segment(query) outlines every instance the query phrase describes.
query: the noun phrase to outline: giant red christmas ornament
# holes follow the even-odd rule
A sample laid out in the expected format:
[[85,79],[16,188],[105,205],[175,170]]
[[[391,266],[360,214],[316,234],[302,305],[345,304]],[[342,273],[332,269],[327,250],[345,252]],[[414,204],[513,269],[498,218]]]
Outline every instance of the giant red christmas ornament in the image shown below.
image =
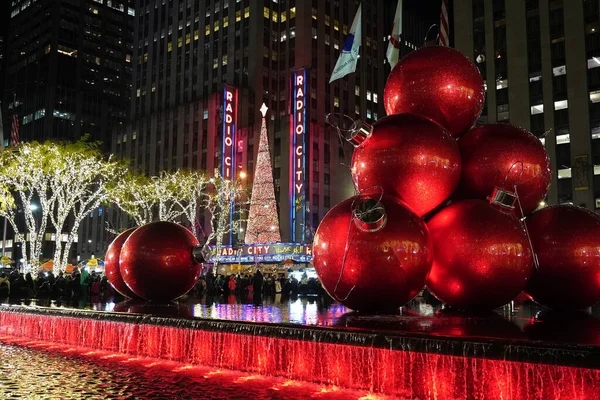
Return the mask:
[[349,140],[356,148],[353,153],[351,171],[356,188],[360,192],[372,187],[381,187],[386,194],[394,195],[402,199],[417,215],[422,216],[439,205],[453,193],[460,179],[461,164],[460,155],[456,142],[442,127],[429,120],[410,114],[403,114],[385,117],[372,126],[365,124],[355,130]]
[[582,309],[600,303],[600,216],[586,209],[568,205],[561,205],[541,209],[526,219],[533,247],[538,259],[539,267],[534,273],[526,289],[528,296],[540,304],[556,309],[571,308]]
[[174,223],[161,221],[148,224],[139,228],[132,233],[123,246],[120,257],[120,271],[124,281],[131,290],[138,296],[146,300],[155,301],[170,301],[183,295],[193,288],[201,272],[200,260],[195,255],[195,250],[200,247],[197,240],[190,231],[180,225]]
[[466,198],[477,198],[484,199],[491,193],[495,186],[502,186],[509,190],[516,185],[523,211],[527,214],[535,210],[546,195],[551,181],[551,169],[549,157],[544,146],[534,135],[524,129],[507,124],[489,124],[474,128],[458,141],[462,159],[462,174],[458,192],[459,196]]
[[485,97],[483,80],[477,68],[468,58],[458,51],[449,47],[435,46],[427,46],[411,53],[401,59],[392,71],[386,83],[384,91],[384,106],[388,115],[404,113],[411,113],[428,117],[445,127],[453,137],[457,137],[466,132],[478,119],[483,109]]
[[446,304],[458,309],[471,309],[490,310],[503,305],[518,296],[525,286],[533,271],[533,255],[524,229],[520,222],[514,215],[501,211],[483,200],[470,200],[452,204],[439,212],[427,223],[434,242],[434,261],[427,279],[427,287],[439,299]]
[[314,265],[323,286],[332,297],[351,309],[360,310],[377,310],[398,308],[409,301],[424,287],[425,279],[431,265],[432,245],[427,229],[423,221],[394,197],[368,194],[346,199],[331,209],[321,222],[315,236],[313,247]]
[[131,228],[118,235],[116,239],[112,242],[107,251],[105,257],[105,273],[108,280],[115,290],[124,296],[131,298],[138,298],[127,286],[123,280],[120,270],[119,259],[122,248],[125,242],[129,237],[137,228]]

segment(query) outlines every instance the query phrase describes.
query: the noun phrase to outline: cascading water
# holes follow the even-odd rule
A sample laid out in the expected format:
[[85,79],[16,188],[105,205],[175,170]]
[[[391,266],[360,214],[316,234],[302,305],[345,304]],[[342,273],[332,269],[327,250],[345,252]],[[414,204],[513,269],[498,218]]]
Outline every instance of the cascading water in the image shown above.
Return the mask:
[[[275,376],[397,395],[410,399],[597,399],[600,392],[600,372],[592,359],[598,355],[594,349],[557,349],[518,345],[498,345],[491,342],[452,340],[434,337],[389,335],[383,332],[365,332],[297,326],[196,319],[183,319],[90,312],[0,307],[0,334],[128,354],[135,356],[156,358],[192,364],[246,371],[262,375]],[[587,354],[590,368],[577,368],[577,360],[584,361]],[[564,361],[560,366],[552,363],[559,360]]]

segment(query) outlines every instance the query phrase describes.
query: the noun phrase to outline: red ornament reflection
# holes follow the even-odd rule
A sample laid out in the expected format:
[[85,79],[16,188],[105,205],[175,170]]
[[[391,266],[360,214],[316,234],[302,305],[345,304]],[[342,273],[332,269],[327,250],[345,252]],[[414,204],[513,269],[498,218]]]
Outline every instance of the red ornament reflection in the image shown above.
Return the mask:
[[534,250],[538,258],[539,265],[525,291],[531,299],[550,308],[559,309],[569,308],[580,309],[592,306],[600,302],[600,216],[584,208],[568,205],[561,205],[541,209],[526,219]]
[[485,97],[483,80],[476,66],[464,55],[455,49],[439,46],[426,46],[403,57],[391,72],[384,89],[384,104],[387,115],[406,113],[411,113],[430,118],[446,128],[453,137],[458,137],[472,127],[479,117],[483,109]]
[[350,141],[358,146],[353,153],[351,169],[354,182],[359,193],[374,186],[380,186],[386,194],[395,195],[404,201],[417,215],[422,216],[443,203],[455,190],[460,179],[461,167],[460,154],[455,140],[440,126],[429,120],[411,114],[404,114],[385,117],[372,126],[370,134],[363,138],[358,131]]
[[488,203],[480,200],[471,200],[452,204],[439,212],[427,223],[434,242],[434,261],[427,279],[427,287],[438,299],[448,305],[458,309],[468,309],[491,310],[507,303],[519,295],[525,286],[533,271],[533,257],[526,234],[520,222],[514,215],[504,213]]
[[199,243],[190,231],[180,225],[174,223],[161,221],[148,224],[137,229],[127,240],[123,246],[120,257],[120,270],[124,281],[135,294],[144,299],[152,301],[170,301],[183,295],[193,288],[201,272],[201,264],[196,263],[192,255],[192,249]]
[[107,251],[105,257],[105,273],[108,280],[114,289],[122,295],[131,298],[135,298],[139,297],[134,294],[124,282],[120,270],[119,259],[122,248],[125,242],[129,237],[137,228],[131,228],[118,235],[116,239],[112,242]]
[[389,310],[397,308],[411,300],[424,287],[425,279],[431,265],[432,245],[427,229],[423,221],[395,198],[390,196],[383,196],[379,202],[379,195],[367,195],[350,197],[332,208],[323,219],[316,233],[313,248],[315,268],[324,287],[331,296],[349,308],[357,310]]
[[528,214],[534,211],[546,195],[551,181],[551,165],[546,149],[536,137],[525,129],[507,124],[489,124],[474,128],[458,141],[462,159],[462,174],[457,196],[464,198],[477,198],[484,199],[491,194],[495,186],[499,186],[511,190],[516,186],[524,213]]

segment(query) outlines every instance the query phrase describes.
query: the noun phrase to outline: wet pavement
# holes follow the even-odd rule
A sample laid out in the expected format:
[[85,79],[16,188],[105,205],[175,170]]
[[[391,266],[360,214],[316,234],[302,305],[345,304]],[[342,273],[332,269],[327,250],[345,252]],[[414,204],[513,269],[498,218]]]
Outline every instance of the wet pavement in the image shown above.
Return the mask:
[[133,357],[120,354],[8,337],[0,337],[0,399],[198,399],[379,399],[387,399],[391,397],[278,378],[261,376],[154,359]]

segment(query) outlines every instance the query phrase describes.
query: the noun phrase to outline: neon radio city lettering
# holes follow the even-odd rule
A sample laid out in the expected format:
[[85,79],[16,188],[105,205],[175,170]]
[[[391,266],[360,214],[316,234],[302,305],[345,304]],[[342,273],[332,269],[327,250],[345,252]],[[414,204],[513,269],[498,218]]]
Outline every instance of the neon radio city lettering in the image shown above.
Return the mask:
[[295,78],[294,92],[295,102],[294,106],[295,120],[293,129],[295,134],[294,147],[294,183],[296,195],[301,195],[305,179],[304,172],[304,157],[305,149],[303,148],[304,136],[306,128],[305,113],[305,78],[303,73],[298,73]]
[[225,86],[224,93],[224,101],[223,144],[223,177],[228,180],[232,179],[234,173],[235,157],[235,148],[234,146],[235,140],[237,104],[237,89],[231,87]]

